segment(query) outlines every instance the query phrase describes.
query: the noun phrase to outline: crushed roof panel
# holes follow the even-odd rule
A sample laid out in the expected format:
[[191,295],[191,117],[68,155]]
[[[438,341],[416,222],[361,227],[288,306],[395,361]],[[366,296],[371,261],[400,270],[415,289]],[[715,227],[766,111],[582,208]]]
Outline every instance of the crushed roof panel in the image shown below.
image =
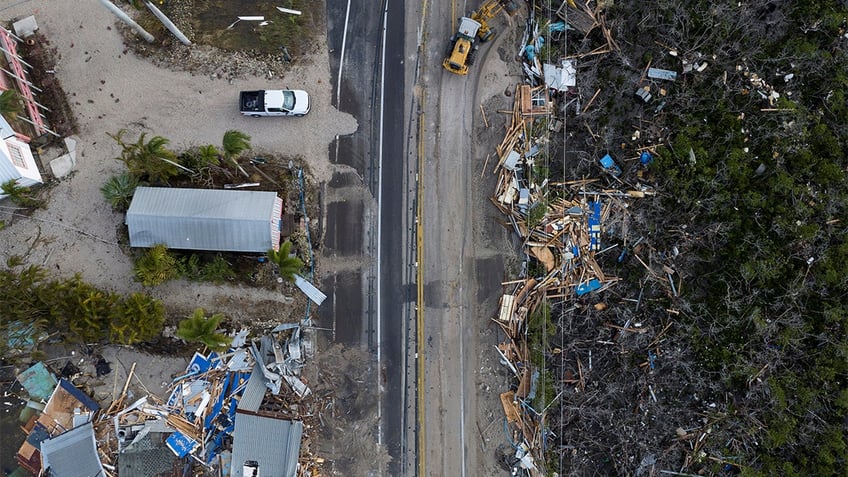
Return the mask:
[[303,423],[299,421],[290,421],[241,412],[237,412],[233,439],[232,460],[230,477],[243,477],[243,466],[246,461],[256,461],[259,465],[259,469],[261,477],[295,477],[303,428]]
[[50,471],[49,475],[65,477],[92,477],[103,476],[104,472],[97,451],[92,423],[87,423],[41,443],[42,468]]

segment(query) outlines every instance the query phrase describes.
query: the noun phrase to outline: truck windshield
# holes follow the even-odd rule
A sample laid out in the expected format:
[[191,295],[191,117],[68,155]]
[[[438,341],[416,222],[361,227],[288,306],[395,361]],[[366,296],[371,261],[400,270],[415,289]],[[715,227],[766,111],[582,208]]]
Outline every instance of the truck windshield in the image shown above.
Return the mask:
[[282,108],[285,110],[292,110],[295,105],[295,96],[292,91],[284,90],[283,93],[283,97]]

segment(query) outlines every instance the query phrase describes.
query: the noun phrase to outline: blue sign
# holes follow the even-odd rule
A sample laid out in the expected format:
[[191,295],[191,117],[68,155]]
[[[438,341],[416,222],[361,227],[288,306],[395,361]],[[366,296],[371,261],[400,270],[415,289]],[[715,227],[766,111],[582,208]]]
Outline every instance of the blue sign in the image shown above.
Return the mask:
[[178,457],[182,458],[188,455],[197,446],[197,442],[178,431],[176,431],[166,440],[166,444]]

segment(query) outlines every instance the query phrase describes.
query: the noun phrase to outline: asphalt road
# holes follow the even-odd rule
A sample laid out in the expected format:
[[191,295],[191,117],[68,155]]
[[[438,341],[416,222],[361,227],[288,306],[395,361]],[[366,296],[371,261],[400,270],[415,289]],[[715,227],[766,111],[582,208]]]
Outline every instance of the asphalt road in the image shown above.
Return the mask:
[[[473,185],[480,166],[475,161],[473,118],[479,101],[477,90],[481,75],[457,76],[445,71],[440,64],[457,21],[452,19],[465,13],[465,3],[384,1],[380,3],[332,0],[328,4],[328,32],[337,108],[355,116],[361,128],[353,135],[339,139],[331,149],[331,161],[351,168],[327,184],[325,254],[364,264],[336,275],[330,301],[335,340],[366,346],[374,353],[378,371],[375,378],[381,392],[377,441],[386,446],[393,461],[378,472],[382,475],[473,476],[491,473],[480,446],[478,383],[483,351],[480,332],[491,325],[486,317],[493,297],[498,294],[504,266],[479,245],[481,235],[492,233],[479,225],[485,202]],[[423,302],[416,303],[419,284],[423,293]],[[423,375],[417,374],[419,360],[423,360]],[[418,237],[423,238],[422,250],[416,250]],[[482,63],[487,53],[482,51],[477,61]],[[421,395],[415,387],[423,382]]]
[[392,460],[388,467],[378,470],[382,475],[403,475],[407,456],[406,371],[405,359],[408,317],[414,295],[410,295],[407,233],[410,207],[406,203],[408,170],[404,154],[405,99],[403,56],[404,15],[402,1],[371,2],[353,1],[328,1],[328,41],[331,52],[331,68],[337,109],[354,115],[361,127],[354,135],[340,138],[330,147],[331,162],[351,167],[351,172],[339,173],[326,187],[325,205],[327,213],[325,255],[332,257],[350,257],[352,263],[364,264],[360,269],[352,268],[334,276],[328,307],[333,320],[334,338],[346,344],[367,346],[375,356],[374,385],[380,389],[378,429],[374,429],[377,442],[387,448]]
[[[487,203],[495,176],[483,174],[485,158],[499,141],[503,120],[492,109],[489,121],[498,125],[490,129],[478,115],[483,103],[510,81],[504,74],[505,68],[486,69],[489,58],[497,59],[497,46],[508,37],[501,33],[492,42],[482,43],[467,77],[445,71],[441,64],[458,26],[458,17],[469,14],[480,2],[426,2],[427,13],[420,28],[424,40],[423,57],[416,89],[420,91],[422,118],[421,146],[423,159],[422,179],[423,183],[424,301],[424,416],[425,430],[418,476],[465,476],[495,475],[498,471],[492,450],[485,441],[503,442],[502,432],[490,432],[499,412],[497,393],[486,383],[492,376],[482,376],[479,370],[491,367],[490,353],[495,341],[490,318],[496,308],[503,277],[502,251],[504,232],[491,218],[493,210]],[[506,30],[505,17],[491,20],[493,28]]]

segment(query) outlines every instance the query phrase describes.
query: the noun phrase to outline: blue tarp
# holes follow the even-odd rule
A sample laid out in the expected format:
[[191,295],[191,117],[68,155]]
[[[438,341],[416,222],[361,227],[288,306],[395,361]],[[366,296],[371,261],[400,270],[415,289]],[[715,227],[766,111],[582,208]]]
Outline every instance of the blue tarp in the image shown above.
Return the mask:
[[576,295],[581,296],[587,294],[593,291],[598,290],[601,286],[600,281],[596,279],[592,279],[587,282],[579,285],[576,288]]
[[607,171],[615,176],[619,176],[622,172],[619,166],[615,162],[613,158],[609,154],[604,155],[599,161],[602,166]]
[[561,21],[557,21],[559,22],[554,22],[549,24],[548,26],[549,32],[562,32],[568,29],[571,29],[571,27],[565,23]]

